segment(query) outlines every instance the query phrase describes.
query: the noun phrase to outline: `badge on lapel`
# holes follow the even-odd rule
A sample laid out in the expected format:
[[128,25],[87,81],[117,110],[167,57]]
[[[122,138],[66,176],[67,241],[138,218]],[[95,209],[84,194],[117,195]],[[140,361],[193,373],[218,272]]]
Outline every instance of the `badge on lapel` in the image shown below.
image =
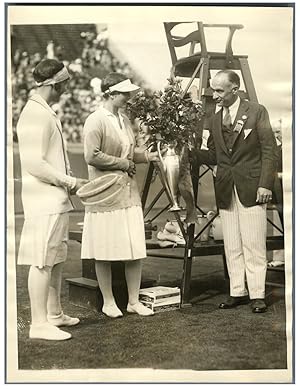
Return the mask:
[[240,120],[237,120],[235,127],[234,126],[233,132],[237,132],[239,134],[243,128],[245,123],[247,119],[247,116],[245,115],[244,114]]

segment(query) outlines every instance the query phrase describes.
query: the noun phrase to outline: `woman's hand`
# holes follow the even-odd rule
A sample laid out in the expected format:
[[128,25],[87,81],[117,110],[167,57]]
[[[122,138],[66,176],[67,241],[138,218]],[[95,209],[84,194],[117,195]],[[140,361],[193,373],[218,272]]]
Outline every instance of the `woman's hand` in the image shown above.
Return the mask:
[[134,174],[136,174],[136,167],[134,162],[130,160],[129,161],[129,166],[127,170],[128,175],[131,177],[133,177]]
[[72,195],[76,194],[77,190],[78,190],[84,185],[88,183],[89,181],[88,179],[76,178],[76,184],[74,188],[70,190],[70,194]]

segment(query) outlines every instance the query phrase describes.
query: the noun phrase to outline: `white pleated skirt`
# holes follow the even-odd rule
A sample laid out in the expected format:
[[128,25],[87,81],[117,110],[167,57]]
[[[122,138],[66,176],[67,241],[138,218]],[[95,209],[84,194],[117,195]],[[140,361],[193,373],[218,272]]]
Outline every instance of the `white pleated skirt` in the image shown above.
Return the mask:
[[146,258],[146,250],[144,224],[144,220],[142,210],[140,206],[135,206],[124,209],[106,212],[91,212],[85,213],[82,241],[81,259],[91,259],[107,261],[137,260],[138,259]]
[[69,222],[69,213],[62,213],[64,214],[40,215],[39,217],[25,218],[21,236],[18,257],[18,264],[23,265],[32,265],[41,268],[45,266],[49,266],[51,267],[58,263],[67,261],[67,246]]

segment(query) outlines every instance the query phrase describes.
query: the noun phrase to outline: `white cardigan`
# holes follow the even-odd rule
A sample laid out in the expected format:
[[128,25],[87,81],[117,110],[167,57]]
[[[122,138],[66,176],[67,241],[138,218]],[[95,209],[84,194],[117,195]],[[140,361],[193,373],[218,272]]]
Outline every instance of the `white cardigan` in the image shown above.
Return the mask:
[[17,126],[17,131],[21,164],[22,180],[22,200],[25,217],[63,213],[73,209],[73,205],[70,199],[69,189],[75,187],[76,179],[70,176],[70,167],[62,134],[61,124],[55,113],[40,95],[36,94],[29,99],[20,116]]

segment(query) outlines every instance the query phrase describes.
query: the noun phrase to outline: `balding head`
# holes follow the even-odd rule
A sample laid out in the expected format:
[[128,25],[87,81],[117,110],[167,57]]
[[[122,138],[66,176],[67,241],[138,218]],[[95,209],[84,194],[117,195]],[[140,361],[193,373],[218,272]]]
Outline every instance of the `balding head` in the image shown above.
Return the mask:
[[240,84],[240,79],[238,75],[234,72],[230,70],[222,70],[217,73],[211,81],[211,88],[214,90],[213,97],[216,101],[218,105],[223,106],[229,106],[233,104],[237,98],[237,92],[239,88]]
[[215,78],[218,78],[228,82],[234,85],[238,88],[240,87],[240,78],[238,74],[231,70],[220,70],[215,76]]

